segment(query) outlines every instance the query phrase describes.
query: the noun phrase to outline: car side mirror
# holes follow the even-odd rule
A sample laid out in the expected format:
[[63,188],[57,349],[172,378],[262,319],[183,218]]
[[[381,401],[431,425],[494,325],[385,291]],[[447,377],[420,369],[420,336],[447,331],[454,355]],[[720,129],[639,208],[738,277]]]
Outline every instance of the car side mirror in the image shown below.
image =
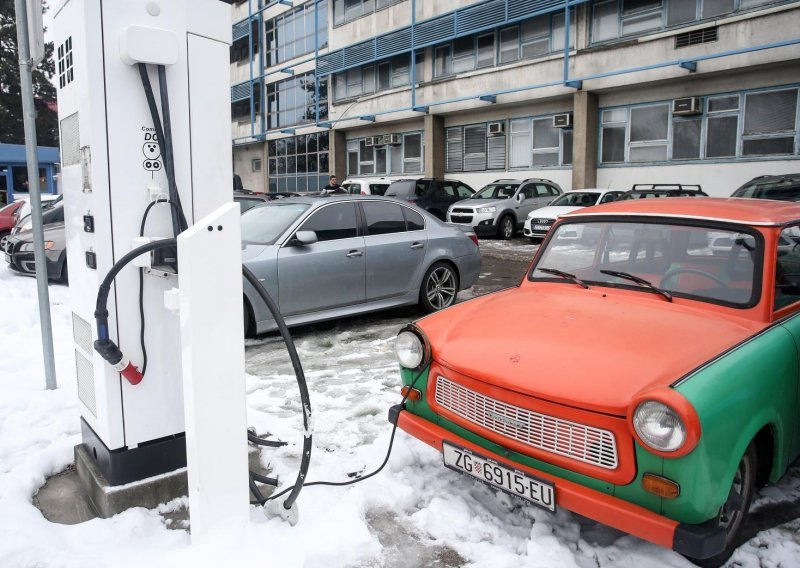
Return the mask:
[[295,235],[294,243],[298,245],[304,246],[319,242],[315,231],[301,230],[303,231],[298,231]]
[[521,193],[517,195],[517,199],[516,197],[518,203],[522,203],[525,199],[525,198],[524,194]]

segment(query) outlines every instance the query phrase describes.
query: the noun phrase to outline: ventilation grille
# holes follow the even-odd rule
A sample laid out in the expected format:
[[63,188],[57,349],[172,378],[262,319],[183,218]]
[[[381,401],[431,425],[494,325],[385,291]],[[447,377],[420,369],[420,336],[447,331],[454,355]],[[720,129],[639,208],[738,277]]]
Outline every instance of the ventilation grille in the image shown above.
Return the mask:
[[446,171],[451,172],[459,172],[463,170],[463,145],[462,130],[459,126],[458,128],[452,128],[447,130],[447,139],[446,146],[447,150],[446,167]]
[[251,92],[251,82],[245,82],[231,87],[231,101],[234,102],[250,98]]
[[81,401],[92,414],[97,417],[95,393],[95,385],[93,364],[91,360],[84,356],[81,352],[75,349],[76,370],[76,374],[78,386],[78,394]]
[[80,136],[78,114],[77,112],[62,120],[60,125],[61,129],[60,137],[61,143],[61,158],[63,167],[74,165],[80,163]]
[[57,60],[59,83],[59,87],[63,88],[68,84],[72,82],[74,78],[73,58],[72,45],[72,39],[70,36],[65,42],[58,47],[57,56]]
[[506,153],[506,138],[503,134],[502,136],[495,136],[488,138],[488,152],[487,169],[492,170],[500,170],[505,169]]
[[691,31],[675,36],[675,48],[680,48],[689,46],[699,44],[717,41],[718,37],[718,27],[711,27],[703,29]]
[[232,41],[236,41],[249,35],[250,29],[249,20],[245,20],[236,24],[232,28]]
[[464,171],[486,171],[487,127],[485,123],[480,125],[468,126],[464,128]]
[[607,469],[616,469],[618,465],[616,442],[612,432],[517,407],[470,390],[439,375],[436,383],[435,400],[441,406],[470,422],[509,438],[541,450]]
[[73,338],[77,347],[81,348],[87,355],[91,355],[93,353],[92,344],[92,329],[90,324],[85,320],[73,312]]

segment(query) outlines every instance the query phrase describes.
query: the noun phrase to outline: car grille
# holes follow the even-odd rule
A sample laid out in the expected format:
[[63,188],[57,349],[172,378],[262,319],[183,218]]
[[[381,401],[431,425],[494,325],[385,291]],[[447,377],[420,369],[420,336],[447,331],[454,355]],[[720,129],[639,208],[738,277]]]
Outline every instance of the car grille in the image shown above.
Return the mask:
[[458,223],[471,223],[473,219],[474,212],[472,209],[464,208],[452,208],[450,214],[451,222]]
[[439,375],[436,382],[435,399],[440,406],[477,425],[532,447],[607,469],[615,469],[618,464],[616,443],[613,433],[607,430],[588,426],[525,409],[502,402],[478,393]]
[[546,219],[541,218],[537,219],[531,219],[531,223],[533,224],[540,225],[551,225],[555,222],[554,221],[553,219]]

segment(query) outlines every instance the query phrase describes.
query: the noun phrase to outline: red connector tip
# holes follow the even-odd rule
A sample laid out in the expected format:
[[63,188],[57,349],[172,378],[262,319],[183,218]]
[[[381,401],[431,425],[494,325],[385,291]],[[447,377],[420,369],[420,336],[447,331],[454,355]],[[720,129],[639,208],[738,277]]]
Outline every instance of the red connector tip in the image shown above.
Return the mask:
[[133,385],[139,384],[143,378],[143,374],[133,364],[129,362],[125,368],[120,371],[123,376]]

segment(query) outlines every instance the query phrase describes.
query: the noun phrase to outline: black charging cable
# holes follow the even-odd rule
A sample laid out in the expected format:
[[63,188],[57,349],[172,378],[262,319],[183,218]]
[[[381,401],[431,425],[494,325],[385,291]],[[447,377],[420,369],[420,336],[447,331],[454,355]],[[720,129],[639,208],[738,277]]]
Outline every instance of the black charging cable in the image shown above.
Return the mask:
[[[313,486],[345,486],[354,484],[370,478],[376,475],[382,471],[388,462],[393,448],[394,440],[398,425],[396,420],[393,425],[385,458],[379,467],[368,474],[346,481],[337,482],[327,481],[317,481],[304,483],[304,487]],[[291,490],[291,487],[265,498],[255,483],[254,476],[251,471],[250,486],[251,490],[256,499],[255,501],[251,501],[251,505],[263,505],[268,501],[279,498]],[[400,405],[404,405],[410,394],[413,390],[416,384],[424,372],[425,368],[422,368],[416,375],[412,381],[407,392],[401,400]],[[277,485],[272,483],[268,483],[271,485]]]

